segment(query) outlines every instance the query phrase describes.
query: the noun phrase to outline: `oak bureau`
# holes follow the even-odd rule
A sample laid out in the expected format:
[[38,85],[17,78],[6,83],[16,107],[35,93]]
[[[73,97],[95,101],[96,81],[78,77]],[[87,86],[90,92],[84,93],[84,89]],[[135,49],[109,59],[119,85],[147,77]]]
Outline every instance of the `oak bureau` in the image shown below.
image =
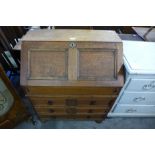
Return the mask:
[[22,41],[21,64],[21,73],[20,80],[21,86],[23,86],[25,90],[26,96],[28,96],[40,118],[42,119],[47,118],[74,119],[79,119],[102,120],[107,114],[111,108],[124,83],[124,78],[122,69],[123,59],[122,54],[123,52],[122,41],[114,31],[86,30],[35,30],[33,31],[29,31],[24,37]]
[[120,116],[143,117],[155,117],[155,43],[153,42],[131,41],[123,41],[124,64],[126,69],[126,81],[124,86],[122,90],[113,107],[108,115],[109,117]]

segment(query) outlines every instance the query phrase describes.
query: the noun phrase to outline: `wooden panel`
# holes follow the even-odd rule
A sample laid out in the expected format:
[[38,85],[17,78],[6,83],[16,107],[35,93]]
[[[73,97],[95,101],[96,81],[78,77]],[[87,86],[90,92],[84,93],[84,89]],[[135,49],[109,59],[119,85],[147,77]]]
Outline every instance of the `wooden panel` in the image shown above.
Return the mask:
[[116,59],[115,54],[116,54],[115,50],[103,49],[79,49],[80,53],[79,51],[79,79],[82,80],[112,80],[116,79],[117,71],[115,70],[116,64]]
[[[119,72],[123,63],[122,54],[122,43],[120,40],[115,42],[112,36],[115,38],[112,33],[107,32],[100,38],[100,34],[99,36],[98,33],[104,33],[99,31],[85,32],[86,36],[82,33],[83,31],[76,32],[72,31],[67,31],[65,35],[62,33],[63,31],[53,32],[48,32],[42,31],[44,40],[40,39],[37,40],[33,38],[33,35],[29,38],[29,37],[22,42],[21,67],[21,79],[20,81],[22,86],[77,86],[107,86],[111,85],[116,86],[123,86],[123,79]],[[59,49],[68,50],[69,49],[67,56]],[[49,33],[51,33],[51,40],[47,40]],[[67,35],[72,35],[71,40],[67,38]],[[107,39],[100,40],[103,36],[107,38]],[[83,37],[87,39],[84,42],[82,39]],[[33,34],[37,36],[37,31]],[[40,35],[38,31],[38,39]],[[75,45],[72,48],[71,44]],[[105,35],[108,33],[108,36]],[[66,41],[64,38],[66,37]],[[26,35],[29,36],[29,34]],[[116,33],[117,38],[118,37]],[[53,50],[53,52],[50,51]]]
[[[51,79],[43,80],[37,80],[39,79],[33,80],[28,80],[28,81],[21,77],[21,81],[22,85],[21,83],[22,86],[36,87],[40,86],[38,87],[48,87],[53,86],[55,89],[55,87],[59,87],[59,88],[61,87],[66,88],[71,87],[69,88],[74,87],[81,88],[84,87],[99,87],[97,88],[102,87],[102,88],[105,87],[122,87],[124,84],[124,76],[122,71],[120,69],[121,73],[120,71],[117,77],[117,80],[107,80],[109,79],[105,80],[73,80],[69,81],[68,79],[68,81],[64,80],[49,80]],[[23,83],[27,83],[26,85]]]
[[67,75],[68,57],[68,53],[62,49],[54,49],[36,50],[32,49],[34,50],[30,50],[28,54],[28,79],[67,79]]
[[[42,73],[44,73],[39,81],[38,85],[42,83],[42,81],[49,79],[51,82],[52,77],[50,77],[48,77],[50,72],[50,70],[48,67],[52,68],[51,67],[52,64],[50,62],[51,60],[54,64],[55,63],[56,70],[58,70],[58,73],[56,74],[60,74],[59,72],[60,68],[61,68],[61,72],[64,71],[66,75],[67,73],[67,66],[66,66],[68,60],[67,57],[67,50],[68,44],[63,42],[56,43],[50,42],[22,42],[21,62],[21,67],[20,74],[21,72],[20,80],[20,84],[25,86],[29,84],[28,83],[30,80],[33,83],[38,80],[37,77],[37,75],[35,73],[35,80],[31,79],[30,74],[32,69],[36,73],[36,71],[32,68],[34,62],[31,57],[31,52],[29,52],[34,50],[34,53],[32,51],[33,55],[35,52],[37,52],[38,55],[34,55],[36,61],[34,65],[37,67],[37,71],[39,71],[39,67],[43,68],[45,64],[46,69],[44,67],[45,71],[43,70],[42,69]],[[54,60],[52,56],[53,54],[54,52],[54,57],[56,60]],[[57,62],[57,56],[60,61]],[[31,60],[32,62],[32,67],[30,64]],[[63,67],[59,67],[59,63]],[[40,54],[41,54],[42,57],[40,57]],[[67,78],[65,77],[60,77],[63,78]],[[48,54],[48,58],[47,56],[46,54]],[[56,77],[53,77],[54,78],[56,79]],[[39,55],[38,52],[39,52],[40,52]],[[58,56],[59,54],[60,56],[60,57]],[[36,63],[37,61],[38,63],[38,64]],[[62,59],[62,63],[61,61]],[[64,63],[65,65],[63,65]],[[40,72],[39,74],[41,74]],[[39,76],[38,78],[40,78]],[[54,69],[55,71],[55,68]],[[49,83],[48,84],[49,86]]]
[[[51,79],[43,80],[29,80],[25,82],[27,82],[27,86],[43,86],[50,87],[48,86],[58,87],[56,86],[61,87],[67,87],[71,86],[71,87],[73,86],[80,87],[84,86],[82,87],[110,87],[108,86],[113,87],[111,86],[116,87],[122,87],[124,84],[124,76],[119,74],[117,78],[117,80],[108,80],[110,79],[104,80],[67,80],[69,81],[63,80],[49,80]],[[25,84],[23,85],[23,82],[21,85],[24,86]]]
[[75,48],[70,48],[69,51],[69,56],[68,71],[68,79],[71,80],[77,80],[78,74],[78,54],[79,54],[77,49]]

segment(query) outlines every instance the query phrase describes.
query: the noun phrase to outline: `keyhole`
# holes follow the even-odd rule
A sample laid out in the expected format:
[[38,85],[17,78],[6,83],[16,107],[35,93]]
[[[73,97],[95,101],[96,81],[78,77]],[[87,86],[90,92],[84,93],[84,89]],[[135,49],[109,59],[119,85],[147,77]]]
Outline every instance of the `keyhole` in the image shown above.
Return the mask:
[[72,42],[68,45],[72,48],[76,47],[76,44],[73,42]]

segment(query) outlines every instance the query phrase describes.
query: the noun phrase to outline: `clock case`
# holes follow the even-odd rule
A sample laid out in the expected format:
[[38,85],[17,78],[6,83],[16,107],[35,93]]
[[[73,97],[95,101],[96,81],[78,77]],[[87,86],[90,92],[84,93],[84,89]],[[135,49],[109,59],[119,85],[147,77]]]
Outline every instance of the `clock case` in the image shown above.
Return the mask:
[[6,75],[1,65],[0,66],[0,77],[3,82],[5,86],[11,94],[13,97],[13,103],[11,107],[9,108],[8,112],[3,115],[0,116],[0,129],[3,129],[12,128],[18,123],[24,119],[28,116],[28,114],[23,104],[22,105],[22,101],[20,97],[17,93],[15,89]]

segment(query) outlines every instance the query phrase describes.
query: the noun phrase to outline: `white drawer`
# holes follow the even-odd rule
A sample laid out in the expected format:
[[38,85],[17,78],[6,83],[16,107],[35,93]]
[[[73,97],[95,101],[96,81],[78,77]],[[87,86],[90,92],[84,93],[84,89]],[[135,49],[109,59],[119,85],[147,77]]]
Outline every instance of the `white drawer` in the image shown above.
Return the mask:
[[126,90],[131,91],[140,91],[151,92],[155,92],[155,79],[136,79],[132,78],[129,82],[126,88]]
[[130,106],[126,105],[120,106],[122,105],[117,105],[112,112],[113,113],[117,113],[122,114],[120,113],[132,114],[136,114],[134,115],[139,114],[144,114],[155,115],[155,104],[154,106],[150,105],[152,106]]
[[118,104],[127,104],[131,105],[129,104],[134,105],[155,105],[155,93],[150,92],[146,93],[137,92],[133,93],[135,92],[130,92],[124,91],[120,97],[119,101],[118,99]]

